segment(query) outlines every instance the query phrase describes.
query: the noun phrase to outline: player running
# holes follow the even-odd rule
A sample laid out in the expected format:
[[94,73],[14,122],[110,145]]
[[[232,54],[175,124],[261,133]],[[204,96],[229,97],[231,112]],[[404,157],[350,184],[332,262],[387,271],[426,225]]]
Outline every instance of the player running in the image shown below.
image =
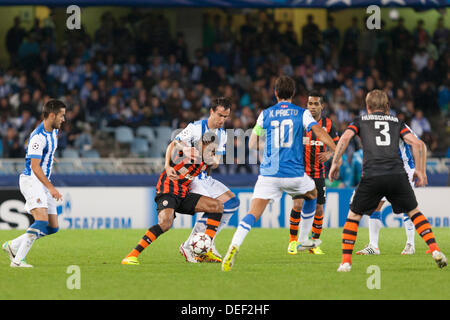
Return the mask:
[[[311,221],[315,213],[317,192],[314,182],[309,176],[304,174],[302,134],[304,128],[308,133],[311,129],[318,138],[334,151],[335,145],[331,138],[314,119],[309,111],[293,104],[292,99],[295,92],[295,83],[290,77],[282,76],[275,81],[275,93],[278,103],[261,112],[250,138],[249,147],[254,148],[259,145],[258,138],[266,135],[263,160],[260,166],[260,174],[256,183],[250,207],[249,213],[241,220],[232,240],[227,253],[222,264],[222,271],[231,271],[238,251],[246,236],[255,223],[261,216],[269,202],[281,198],[283,191],[291,195],[294,201],[294,207],[299,208],[301,204],[301,198],[306,199],[301,212],[302,218],[301,224],[305,224],[305,221]],[[316,246],[321,242],[305,239],[299,239],[313,244],[309,247]],[[307,235],[311,228],[311,223],[308,230],[305,225],[301,225],[302,230],[307,230]]]
[[[369,222],[369,244],[363,249],[355,253],[358,255],[379,255],[380,253],[378,243],[380,230],[383,225],[381,218],[381,210],[387,199],[384,197],[375,211],[370,217]],[[411,147],[402,140],[399,140],[399,151],[403,162],[404,168],[408,176],[408,180],[414,189],[414,182],[413,178],[415,166],[414,159],[411,151]],[[414,239],[415,233],[415,228],[410,218],[405,213],[403,218],[407,239],[406,243],[401,255],[410,255],[415,253],[415,243]],[[423,147],[422,161],[426,164],[426,147],[424,144]],[[407,126],[406,126],[411,132],[413,134],[417,137],[413,131]]]
[[57,212],[57,206],[56,201],[62,199],[61,195],[50,181],[50,178],[53,165],[55,152],[57,148],[57,141],[58,131],[65,119],[66,107],[62,101],[52,99],[46,102],[43,108],[43,115],[44,119],[41,123],[31,134],[28,142],[25,160],[25,168],[19,178],[19,182],[20,190],[26,200],[25,209],[28,213],[32,215],[35,221],[27,230],[26,233],[13,240],[5,242],[2,246],[3,250],[8,253],[11,261],[10,267],[18,267],[29,268],[34,267],[26,262],[25,259],[35,240],[55,233],[59,230]]
[[[188,146],[196,145],[206,132],[213,133],[218,139],[218,147],[215,155],[217,164],[225,152],[227,134],[223,127],[231,111],[231,102],[229,98],[221,97],[212,100],[210,107],[210,114],[208,119],[197,121],[189,124],[175,139],[183,142]],[[233,192],[221,182],[211,177],[208,172],[203,171],[192,181],[191,188],[191,192],[210,197],[218,200],[224,204],[224,211],[216,235],[226,226],[233,215],[238,210],[240,202]],[[211,250],[200,259],[192,251],[189,244],[193,235],[200,232],[205,232],[208,215],[203,213],[203,216],[196,222],[188,239],[180,245],[179,249],[180,253],[184,256],[187,262],[195,263],[200,262],[222,262],[222,258],[214,244],[214,237],[212,243]],[[214,170],[214,167],[209,168]]]
[[[325,171],[324,162],[328,161],[333,156],[333,152],[325,150],[325,145],[322,141],[318,140],[316,134],[312,131],[307,132],[304,129],[303,138],[303,157],[305,164],[305,173],[314,180],[317,191],[317,201],[316,210],[312,224],[312,240],[318,240],[321,234],[323,221],[323,208],[326,199],[325,196],[326,191],[325,182]],[[323,97],[317,92],[311,92],[308,97],[307,108],[315,120],[330,136],[335,143],[340,139],[330,119],[322,116],[323,104]],[[293,255],[297,254],[297,246],[300,245],[299,249],[303,248],[297,241],[300,221],[301,209],[294,206],[290,215],[290,239],[288,249],[288,253]],[[320,247],[310,248],[309,252],[313,254],[324,254]],[[303,239],[309,235],[303,233],[307,230],[300,229],[300,239]],[[311,228],[305,228],[308,230]]]
[[201,141],[194,147],[188,147],[182,141],[175,140],[170,143],[166,151],[165,168],[164,172],[160,175],[156,188],[157,192],[155,199],[157,204],[158,220],[158,224],[150,227],[138,244],[120,263],[127,265],[139,265],[138,256],[146,247],[157,239],[162,234],[170,229],[173,223],[175,216],[175,212],[192,215],[196,212],[207,212],[208,216],[205,233],[213,239],[215,235],[220,222],[224,207],[220,201],[206,196],[190,192],[190,185],[193,179],[211,166],[216,164],[214,153],[217,146],[214,135],[208,134],[204,134]]
[[385,196],[392,205],[394,213],[401,213],[406,212],[414,224],[417,231],[429,247],[432,257],[440,268],[447,266],[448,260],[438,247],[430,225],[425,217],[419,210],[413,189],[410,184],[401,159],[398,153],[400,139],[411,146],[416,166],[413,176],[417,187],[425,186],[427,182],[424,160],[422,162],[423,143],[411,133],[408,127],[396,117],[389,115],[389,102],[386,93],[380,90],[373,90],[366,95],[366,107],[368,115],[361,116],[351,123],[341,137],[336,149],[329,175],[331,181],[338,178],[341,157],[352,138],[356,133],[360,136],[364,150],[363,159],[363,174],[352,198],[348,215],[342,234],[342,262],[337,270],[339,272],[346,272],[351,271],[352,263],[352,253],[357,236],[358,224],[364,214],[371,215],[378,205],[381,199]]

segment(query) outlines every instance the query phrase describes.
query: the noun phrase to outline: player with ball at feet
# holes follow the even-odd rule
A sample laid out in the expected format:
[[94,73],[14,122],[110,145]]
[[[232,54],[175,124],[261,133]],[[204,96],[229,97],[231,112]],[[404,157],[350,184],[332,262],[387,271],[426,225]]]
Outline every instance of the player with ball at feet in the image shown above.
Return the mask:
[[151,227],[145,234],[134,249],[123,259],[121,263],[127,265],[139,265],[138,257],[143,250],[165,232],[171,228],[175,216],[175,212],[192,215],[197,212],[204,212],[208,213],[208,218],[206,222],[206,229],[205,234],[211,239],[213,239],[217,231],[224,209],[223,203],[216,199],[190,192],[190,185],[194,178],[209,167],[216,165],[215,150],[218,147],[215,141],[216,136],[208,133],[204,134],[200,143],[194,147],[187,148],[183,141],[175,140],[170,143],[166,151],[166,164],[164,172],[160,175],[156,189],[157,193],[154,201],[157,203],[158,223]]

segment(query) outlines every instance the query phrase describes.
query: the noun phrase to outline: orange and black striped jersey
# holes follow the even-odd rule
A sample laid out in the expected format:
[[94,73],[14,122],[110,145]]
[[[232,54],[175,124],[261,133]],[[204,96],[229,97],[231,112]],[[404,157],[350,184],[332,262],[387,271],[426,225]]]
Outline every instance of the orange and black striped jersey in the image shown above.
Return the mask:
[[[308,132],[304,131],[303,140],[303,156],[305,164],[305,173],[312,178],[325,178],[325,168],[323,163],[319,162],[318,157],[318,153],[325,152],[326,146],[322,141],[318,140],[314,132],[311,130]],[[326,117],[322,117],[318,122],[318,125],[322,127],[331,137],[336,144],[339,139],[339,136],[330,119]]]
[[184,198],[189,193],[190,189],[190,185],[194,178],[207,169],[208,165],[203,161],[200,163],[191,163],[191,161],[185,158],[184,160],[176,164],[171,161],[170,165],[175,169],[178,175],[178,180],[173,180],[169,179],[165,170],[159,177],[156,189],[158,194],[161,193],[168,193],[179,196]]

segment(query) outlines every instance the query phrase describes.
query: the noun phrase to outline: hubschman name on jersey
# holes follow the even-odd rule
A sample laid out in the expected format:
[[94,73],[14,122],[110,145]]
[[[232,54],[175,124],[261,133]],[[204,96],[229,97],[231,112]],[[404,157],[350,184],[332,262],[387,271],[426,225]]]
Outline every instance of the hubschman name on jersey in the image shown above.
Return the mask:
[[394,116],[388,115],[381,115],[369,114],[361,117],[362,120],[383,120],[388,121],[399,122],[398,118]]

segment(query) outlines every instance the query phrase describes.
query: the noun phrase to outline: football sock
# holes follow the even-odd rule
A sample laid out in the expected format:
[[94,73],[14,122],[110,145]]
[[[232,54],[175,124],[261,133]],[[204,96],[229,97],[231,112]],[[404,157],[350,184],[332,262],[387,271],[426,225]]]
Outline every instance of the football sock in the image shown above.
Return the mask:
[[58,227],[54,228],[49,226],[47,228],[47,235],[50,235],[55,233],[59,231],[59,228]]
[[20,236],[12,240],[10,245],[13,251],[17,252],[22,241],[28,237],[26,232]]
[[317,199],[312,199],[314,200],[305,200],[302,210],[301,215],[299,238],[298,242],[299,241],[301,243],[305,242],[308,238],[308,236],[311,231],[313,223],[313,218],[315,214]]
[[371,214],[369,218],[369,224],[368,222],[369,228],[369,235],[370,245],[375,248],[378,248],[379,237],[380,229],[382,228],[383,224],[381,218],[381,212],[377,211]]
[[232,239],[231,245],[235,245],[238,247],[240,247],[248,233],[254,225],[256,222],[256,217],[251,214],[247,214],[240,222],[236,231]]
[[214,239],[216,233],[219,225],[220,223],[221,218],[223,214],[221,213],[208,213],[208,218],[206,222],[206,229],[205,234],[206,234],[212,239]]
[[423,239],[429,247],[431,253],[436,250],[440,251],[439,247],[438,247],[433,233],[430,225],[425,216],[420,212],[419,212],[415,214],[410,218],[415,226],[417,232]]
[[409,217],[405,214],[404,215],[404,225],[406,233],[407,239],[407,243],[411,244],[413,247],[415,244],[414,238],[415,236],[415,228],[413,223]]
[[289,239],[290,242],[295,241],[297,241],[298,237],[298,233],[299,225],[301,218],[300,219],[301,214],[302,213],[297,211],[293,208],[291,211],[290,216],[290,241]]
[[47,235],[48,221],[36,220],[27,230],[24,237],[22,239],[19,246],[15,257],[13,261],[16,263],[20,263],[26,256],[31,248],[33,244],[36,239],[41,238]]
[[127,256],[127,257],[132,256],[137,257],[145,248],[159,237],[163,232],[163,231],[159,225],[160,224],[157,224],[149,228],[145,234],[139,242],[135,249],[132,250]]
[[347,263],[352,264],[352,254],[355,242],[356,242],[358,226],[359,225],[359,221],[353,220],[351,219],[347,219],[345,224],[344,227],[342,235],[342,264]]
[[323,218],[323,214],[320,216],[317,215],[317,212],[314,217],[314,219],[312,227],[312,239],[319,239],[322,231]]
[[[189,248],[189,244],[194,234],[199,233],[204,233],[206,229],[206,223],[208,216],[208,214],[204,212],[200,219],[198,219],[193,228],[188,238],[183,244],[183,248],[187,249]],[[201,214],[199,213],[198,213],[196,214]]]
[[[220,223],[217,229],[216,236],[228,223],[234,214],[238,211],[240,203],[239,199],[237,197],[233,197],[224,203],[224,212],[220,221]],[[205,233],[206,229],[206,222],[208,218],[208,214],[204,213],[200,219],[196,222],[187,240],[183,243],[183,247],[188,250],[189,244],[191,240],[193,235],[197,233]]]
[[238,212],[239,206],[240,206],[240,202],[239,198],[235,197],[233,197],[224,203],[224,212],[220,221],[220,224],[217,230],[216,236],[228,223],[229,221],[236,212]]

